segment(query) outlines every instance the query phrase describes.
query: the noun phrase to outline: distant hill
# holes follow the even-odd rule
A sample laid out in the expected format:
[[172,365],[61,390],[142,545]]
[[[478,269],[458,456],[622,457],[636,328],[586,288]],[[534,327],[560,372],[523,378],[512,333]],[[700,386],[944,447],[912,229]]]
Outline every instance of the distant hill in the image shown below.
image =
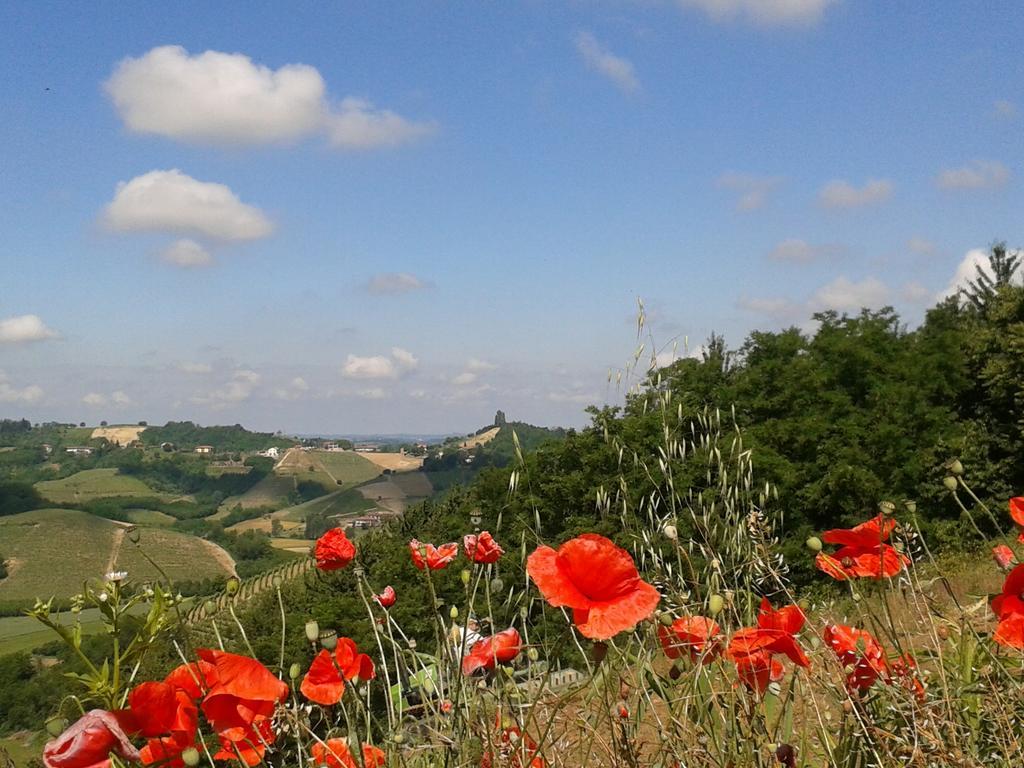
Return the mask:
[[210,445],[216,453],[261,451],[270,447],[287,448],[296,444],[295,440],[270,433],[251,432],[240,425],[203,427],[190,421],[170,422],[161,427],[150,426],[139,437],[146,446],[158,446],[164,443],[171,443],[181,450],[191,450],[200,445]]

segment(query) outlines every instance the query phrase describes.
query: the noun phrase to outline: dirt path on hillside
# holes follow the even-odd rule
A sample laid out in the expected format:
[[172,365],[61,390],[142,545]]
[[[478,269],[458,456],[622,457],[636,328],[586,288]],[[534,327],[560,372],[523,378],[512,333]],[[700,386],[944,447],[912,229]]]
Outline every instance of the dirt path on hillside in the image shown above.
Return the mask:
[[126,534],[127,527],[118,526],[113,532],[114,538],[111,554],[103,574],[113,572],[119,555],[122,544]]

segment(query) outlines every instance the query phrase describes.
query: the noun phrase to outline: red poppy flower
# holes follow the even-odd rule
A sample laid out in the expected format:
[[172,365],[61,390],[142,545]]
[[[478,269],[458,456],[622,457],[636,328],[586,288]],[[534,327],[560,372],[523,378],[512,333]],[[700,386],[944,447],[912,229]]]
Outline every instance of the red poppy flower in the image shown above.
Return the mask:
[[906,654],[890,663],[890,675],[889,682],[896,682],[906,690],[912,693],[918,701],[923,701],[925,697],[925,688],[917,672],[917,665],[912,656]]
[[98,709],[87,712],[60,735],[46,744],[43,750],[43,762],[46,768],[106,768],[110,763],[110,754],[115,754],[129,761],[138,761],[141,755],[132,744],[117,717],[113,713]]
[[200,660],[191,664],[178,666],[165,677],[164,682],[184,692],[193,700],[197,700],[203,697],[217,682],[217,673],[216,666],[204,660]]
[[993,557],[999,567],[1004,570],[1008,570],[1012,566],[1016,559],[1014,552],[1010,547],[1004,544],[1000,544],[993,547],[992,551]]
[[495,562],[505,553],[488,531],[483,531],[479,535],[471,534],[464,536],[463,545],[466,556],[475,563],[484,564],[490,564]]
[[780,630],[790,635],[794,635],[800,632],[805,622],[805,616],[802,610],[796,605],[789,605],[777,610],[773,608],[768,599],[764,596],[760,604],[757,622],[759,628]]
[[849,529],[835,529],[827,531],[821,537],[824,542],[841,546],[834,554],[819,553],[815,561],[817,568],[838,580],[857,578],[879,578],[895,576],[911,560],[899,552],[887,542],[897,522],[880,515]]
[[253,724],[271,717],[277,704],[285,700],[289,688],[256,659],[211,649],[200,649],[196,652],[201,659],[213,665],[216,670],[216,683],[210,688],[201,704],[203,712],[219,735],[233,742],[245,740],[251,736],[250,729]]
[[668,658],[676,659],[685,654],[689,655],[692,661],[713,659],[720,651],[720,627],[715,621],[702,616],[685,616],[675,620],[668,628],[659,624],[658,631],[659,639]]
[[513,768],[546,768],[546,763],[542,757],[536,755],[537,745],[535,741],[517,725],[512,724],[502,728],[502,718],[500,710],[496,716],[496,727],[500,729],[499,735],[493,741],[498,748],[497,755],[487,750],[481,757],[480,768],[491,768],[495,765]]
[[442,569],[454,560],[458,553],[458,544],[453,542],[444,544],[439,547],[413,539],[408,545],[413,563],[421,571],[426,567],[432,570]]
[[739,679],[752,691],[763,693],[771,681],[781,679],[783,667],[773,656],[784,655],[799,666],[809,667],[809,659],[797,643],[793,635],[802,628],[804,621],[803,613],[793,605],[776,611],[763,598],[758,617],[759,627],[739,629],[732,637],[726,651],[726,656],[736,664]]
[[1010,515],[1014,522],[1017,526],[1019,531],[1018,536],[1018,541],[1024,544],[1024,497],[1014,497],[1009,500],[1009,509]]
[[331,571],[345,568],[355,556],[356,550],[354,545],[341,528],[333,528],[321,536],[315,544],[314,553],[316,560],[317,568],[324,571]]
[[880,643],[867,631],[843,625],[834,624],[825,627],[823,634],[825,643],[830,646],[844,667],[850,669],[846,681],[847,688],[852,691],[864,692],[873,685],[879,677],[887,675],[889,670],[884,650]]
[[134,731],[147,738],[163,735],[170,731],[175,718],[177,700],[176,699],[176,688],[163,682],[144,682],[132,689],[127,700],[132,719]]
[[573,609],[573,621],[584,636],[596,640],[607,640],[622,631],[629,630],[651,615],[661,597],[656,588],[642,580],[629,553],[606,538],[595,534],[584,534],[562,544],[557,551],[547,546],[538,547],[527,559],[527,572],[549,604],[555,607],[569,607]]
[[395,603],[397,599],[396,593],[393,587],[389,585],[379,594],[374,596],[374,599],[385,609],[392,607]]
[[369,656],[358,652],[355,642],[349,638],[340,638],[333,654],[326,650],[320,651],[312,663],[300,686],[300,690],[308,699],[324,706],[329,706],[339,703],[347,681],[372,679],[375,675],[374,665]]
[[1005,578],[1001,593],[992,598],[991,606],[999,621],[993,638],[996,643],[1007,647],[1024,649],[1024,564],[1019,564]]
[[213,756],[215,760],[228,760],[235,761],[239,759],[251,768],[261,763],[266,750],[266,746],[274,742],[275,737],[270,719],[259,719],[250,726],[241,730],[239,734],[232,734],[238,738],[230,738],[223,733],[219,734],[220,748]]
[[462,671],[464,675],[471,675],[481,669],[488,670],[493,670],[497,663],[506,663],[512,660],[519,654],[521,647],[521,640],[518,631],[513,627],[476,642],[472,647],[471,651],[462,659]]
[[[312,746],[311,751],[314,765],[330,768],[360,768],[350,751],[347,740],[339,738],[332,738],[323,743],[317,742]],[[362,747],[363,757],[363,768],[379,768],[385,764],[385,754],[381,749],[364,743]]]

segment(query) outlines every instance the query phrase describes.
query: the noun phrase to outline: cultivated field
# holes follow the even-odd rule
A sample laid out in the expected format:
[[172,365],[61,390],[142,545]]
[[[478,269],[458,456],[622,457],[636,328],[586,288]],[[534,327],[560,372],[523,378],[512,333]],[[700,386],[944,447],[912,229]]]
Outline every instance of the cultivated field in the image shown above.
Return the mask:
[[99,439],[104,438],[110,442],[122,446],[126,446],[137,440],[139,436],[146,428],[141,426],[109,426],[105,427],[98,427],[93,430],[91,435],[91,439]]
[[398,453],[376,452],[360,452],[357,455],[366,459],[382,469],[386,469],[396,472],[410,472],[422,468],[424,457],[416,457]]
[[329,515],[357,515],[374,507],[373,502],[366,499],[357,488],[338,491],[299,505],[283,509],[273,513],[272,517],[286,522],[303,522],[309,513]]
[[288,497],[295,489],[297,480],[292,476],[284,476],[274,473],[270,473],[242,495],[230,497],[223,502],[216,513],[208,519],[218,519],[224,517],[236,506],[244,508],[269,507],[280,507],[288,504]]
[[[117,569],[128,570],[132,577],[142,579],[155,577],[156,573],[125,535],[128,526],[74,510],[47,509],[0,518],[0,539],[8,562],[9,576],[0,582],[0,601],[29,601],[36,598],[67,597],[80,591],[84,581]],[[227,553],[210,543],[189,535],[154,528],[140,529],[140,547],[174,579],[201,579],[233,572],[233,564]]]
[[42,497],[57,504],[86,502],[105,497],[125,496],[159,498],[163,499],[164,495],[152,489],[139,479],[126,475],[121,475],[116,468],[84,470],[66,478],[55,480],[39,481],[35,486]]
[[469,438],[462,439],[458,441],[459,447],[468,449],[483,445],[494,439],[500,431],[500,427],[493,427],[487,431]]
[[429,480],[423,473],[415,472],[387,476],[379,481],[361,486],[357,489],[367,500],[375,502],[378,507],[398,513],[404,512],[408,505],[431,495],[433,489]]
[[294,448],[288,451],[275,467],[274,472],[280,475],[289,475],[295,477],[297,481],[314,481],[331,490],[360,484],[372,479],[381,473],[380,468],[360,454],[351,452],[307,451]]
[[127,518],[135,525],[164,527],[171,526],[175,521],[174,517],[158,510],[139,509],[126,510]]
[[298,554],[304,555],[308,554],[315,543],[315,540],[303,539],[279,538],[273,538],[270,543],[273,547]]

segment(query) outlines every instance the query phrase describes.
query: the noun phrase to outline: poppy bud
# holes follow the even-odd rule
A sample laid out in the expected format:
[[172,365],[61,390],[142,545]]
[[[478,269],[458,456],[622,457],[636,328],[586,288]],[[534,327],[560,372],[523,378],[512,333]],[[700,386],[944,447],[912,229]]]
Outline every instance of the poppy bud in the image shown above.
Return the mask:
[[305,623],[305,635],[308,641],[312,643],[318,641],[320,632],[318,622],[312,620]]
[[459,611],[456,606],[452,606],[449,612],[449,617],[453,620],[457,619],[459,615]]
[[491,582],[490,587],[491,591],[496,593],[503,591],[504,584],[503,580],[499,577],[495,577]]
[[272,580],[272,585],[276,588],[280,588],[283,583],[283,578],[279,575],[275,575]]
[[592,646],[592,659],[594,662],[599,664],[606,656],[608,649],[607,643],[602,642],[595,642]]
[[463,569],[460,574],[460,577],[464,585],[467,586],[469,585],[471,578],[471,572],[467,569]]
[[55,737],[60,735],[64,731],[67,726],[67,720],[58,714],[49,718],[45,722],[46,731],[51,735]]
[[806,541],[806,545],[811,551],[816,552],[821,552],[823,545],[821,539],[816,536],[810,536]]
[[670,540],[675,542],[678,538],[678,531],[676,526],[670,524],[664,527],[664,535]]
[[240,588],[240,583],[239,579],[233,577],[228,579],[225,585],[225,592],[230,596],[237,594]]
[[403,732],[399,731],[393,734],[392,739],[393,743],[398,744],[403,744],[406,740]]
[[944,465],[952,475],[957,476],[962,475],[964,470],[963,466],[959,459],[952,459]]
[[320,632],[319,640],[322,647],[329,651],[333,651],[336,648],[338,640],[337,633],[335,630],[324,630]]
[[943,483],[947,490],[952,491],[956,491],[958,484],[958,482],[955,476],[949,475],[944,478]]
[[724,600],[721,594],[713,594],[709,597],[708,604],[708,610],[711,616],[714,616],[720,613],[724,607]]
[[190,768],[193,768],[199,764],[200,756],[197,750],[193,747],[189,747],[182,751],[180,756],[184,764]]
[[672,625],[673,621],[673,618],[671,614],[667,612],[663,612],[659,614],[659,621],[662,625],[667,627]]
[[527,651],[527,655],[528,659],[532,662],[536,662],[539,658],[539,651],[534,647],[530,647]]
[[944,640],[948,639],[949,635],[949,629],[945,626],[939,626],[937,630],[937,634],[940,639]]
[[302,674],[302,670],[301,666],[297,663],[293,663],[289,669],[289,676],[292,681],[297,680]]
[[204,613],[208,616],[216,613],[217,609],[216,603],[212,600],[207,600],[204,604]]

